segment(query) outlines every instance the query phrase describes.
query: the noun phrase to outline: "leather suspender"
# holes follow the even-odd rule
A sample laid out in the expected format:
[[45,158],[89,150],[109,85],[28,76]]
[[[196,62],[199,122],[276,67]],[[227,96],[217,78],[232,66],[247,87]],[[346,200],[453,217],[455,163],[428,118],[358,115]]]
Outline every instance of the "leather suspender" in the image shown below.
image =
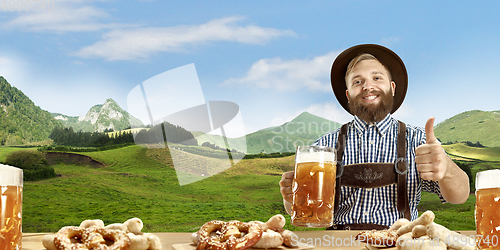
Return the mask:
[[[407,172],[408,166],[406,158],[406,124],[398,120],[399,124],[397,143],[397,159],[395,163],[374,163],[354,164],[348,165],[343,167],[343,173],[336,178],[334,213],[338,212],[339,206],[341,186],[348,186],[360,188],[375,188],[393,184],[397,184],[397,208],[399,212],[403,213],[404,217],[410,220],[411,218],[407,190]],[[341,127],[336,146],[337,150],[337,160],[341,163],[345,146],[347,129],[349,124],[345,124]],[[337,173],[342,170],[337,163]]]
[[397,207],[398,211],[402,212],[406,219],[411,220],[411,216],[408,197],[407,186],[407,182],[408,164],[406,156],[407,145],[406,144],[406,127],[405,123],[399,121],[398,142],[397,150],[398,152],[398,158],[395,164],[395,169],[397,173]]

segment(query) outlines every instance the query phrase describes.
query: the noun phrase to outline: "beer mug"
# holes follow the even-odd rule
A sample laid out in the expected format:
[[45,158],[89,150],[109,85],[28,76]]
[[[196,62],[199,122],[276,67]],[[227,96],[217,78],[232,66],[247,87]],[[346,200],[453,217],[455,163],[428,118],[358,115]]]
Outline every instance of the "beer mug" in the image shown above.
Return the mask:
[[22,200],[23,178],[23,173],[21,169],[1,164],[0,165],[0,186],[1,190],[0,203],[0,250],[21,250],[22,246],[22,228],[21,224],[22,220]]
[[298,146],[295,158],[295,172],[292,186],[293,194],[291,221],[293,225],[303,227],[330,227],[333,223],[333,215],[335,191],[336,169],[336,148],[320,146]]
[[496,169],[495,170],[491,170],[479,172],[476,175],[476,204],[475,209],[476,231],[478,238],[478,245],[479,249],[500,249],[500,231],[496,229],[500,227],[500,170]]

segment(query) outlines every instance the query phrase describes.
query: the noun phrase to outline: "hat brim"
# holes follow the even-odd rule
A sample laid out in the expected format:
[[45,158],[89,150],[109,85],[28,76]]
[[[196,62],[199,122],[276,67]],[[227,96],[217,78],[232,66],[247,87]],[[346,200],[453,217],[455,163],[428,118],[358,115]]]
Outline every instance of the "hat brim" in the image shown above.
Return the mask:
[[392,113],[393,113],[401,106],[406,94],[408,82],[408,78],[406,68],[403,62],[399,56],[391,50],[382,46],[374,44],[362,44],[347,49],[337,56],[332,66],[331,73],[331,83],[335,96],[343,108],[347,111],[352,114],[349,109],[348,100],[346,94],[347,86],[346,88],[345,77],[348,65],[351,60],[358,55],[364,53],[368,53],[374,56],[383,64],[388,68],[396,85]]

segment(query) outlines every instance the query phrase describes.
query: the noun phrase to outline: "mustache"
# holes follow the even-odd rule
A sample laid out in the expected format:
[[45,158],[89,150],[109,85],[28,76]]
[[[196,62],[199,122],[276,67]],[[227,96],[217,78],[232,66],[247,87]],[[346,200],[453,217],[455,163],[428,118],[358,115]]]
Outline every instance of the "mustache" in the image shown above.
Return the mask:
[[376,95],[380,96],[385,94],[384,91],[380,90],[366,90],[358,94],[355,98],[357,99],[361,99],[365,96],[369,94]]

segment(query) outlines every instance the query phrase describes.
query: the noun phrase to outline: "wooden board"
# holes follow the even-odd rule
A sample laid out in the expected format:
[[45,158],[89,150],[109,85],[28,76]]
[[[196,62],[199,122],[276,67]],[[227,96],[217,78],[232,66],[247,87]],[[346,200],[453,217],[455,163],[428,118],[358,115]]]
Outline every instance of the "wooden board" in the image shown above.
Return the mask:
[[[186,243],[184,244],[173,244],[172,247],[173,250],[196,250],[196,245],[192,243]],[[269,248],[266,250],[298,250],[311,249],[314,247],[312,246],[305,246],[291,247],[281,246],[277,248]],[[257,250],[259,248],[248,248]]]

